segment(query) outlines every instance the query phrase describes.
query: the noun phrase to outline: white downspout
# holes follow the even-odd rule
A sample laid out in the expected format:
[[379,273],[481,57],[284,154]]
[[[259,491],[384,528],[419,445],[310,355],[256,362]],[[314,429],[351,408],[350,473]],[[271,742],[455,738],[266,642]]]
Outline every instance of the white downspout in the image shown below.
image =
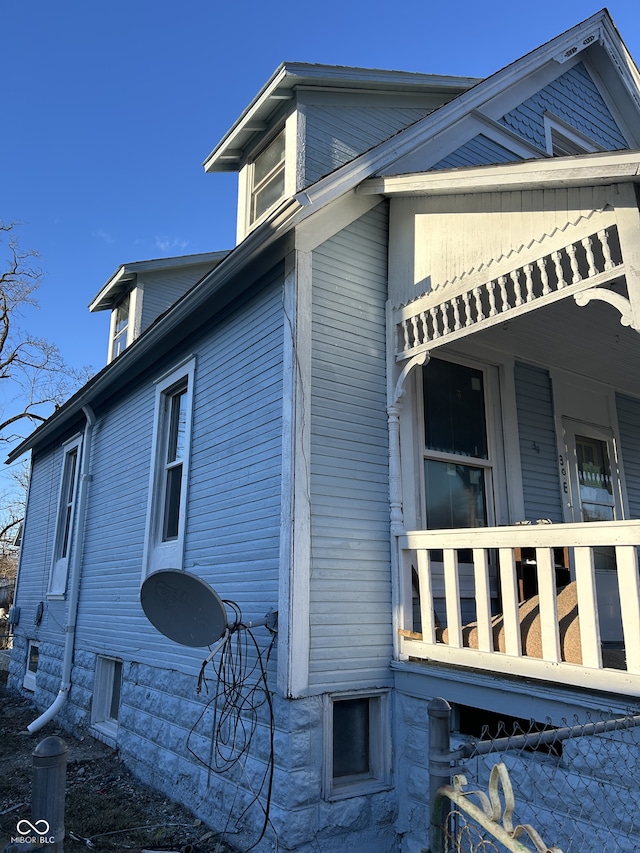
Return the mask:
[[71,677],[81,573],[88,489],[91,478],[89,472],[92,434],[95,423],[95,415],[87,404],[83,409],[86,419],[82,447],[82,457],[79,475],[79,482],[76,524],[76,534],[71,564],[69,594],[61,684],[58,695],[50,707],[26,728],[31,733],[36,732],[53,719],[68,698],[71,682]]

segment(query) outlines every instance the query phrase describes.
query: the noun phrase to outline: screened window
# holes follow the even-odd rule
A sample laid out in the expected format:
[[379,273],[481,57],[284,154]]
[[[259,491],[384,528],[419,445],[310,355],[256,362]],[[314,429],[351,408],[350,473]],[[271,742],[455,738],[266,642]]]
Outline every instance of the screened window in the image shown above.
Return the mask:
[[490,469],[487,434],[484,374],[482,370],[455,363],[432,358],[423,371],[424,427],[425,438],[424,471],[426,524],[428,529],[487,526],[488,521],[487,498]]
[[49,595],[63,595],[66,588],[68,566],[73,540],[76,496],[77,496],[81,442],[78,438],[63,447],[64,453],[58,510],[49,588]]
[[255,159],[252,166],[250,212],[250,222],[252,223],[258,219],[265,213],[284,195],[285,187],[285,133],[284,128],[262,151]]

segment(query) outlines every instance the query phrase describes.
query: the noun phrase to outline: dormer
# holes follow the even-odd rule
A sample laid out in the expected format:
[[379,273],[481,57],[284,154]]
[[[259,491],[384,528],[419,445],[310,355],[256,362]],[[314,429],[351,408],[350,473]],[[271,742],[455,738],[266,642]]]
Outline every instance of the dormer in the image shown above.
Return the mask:
[[290,197],[408,125],[418,120],[479,82],[476,78],[442,76],[414,73],[296,63],[282,64],[204,162],[206,172],[239,172],[237,241],[241,242],[251,230],[265,220],[281,201]]
[[116,358],[156,320],[201,279],[210,272],[227,256],[228,252],[221,251],[137,262],[121,265],[105,284],[89,306],[91,312],[106,310],[111,311],[111,320],[107,364]]

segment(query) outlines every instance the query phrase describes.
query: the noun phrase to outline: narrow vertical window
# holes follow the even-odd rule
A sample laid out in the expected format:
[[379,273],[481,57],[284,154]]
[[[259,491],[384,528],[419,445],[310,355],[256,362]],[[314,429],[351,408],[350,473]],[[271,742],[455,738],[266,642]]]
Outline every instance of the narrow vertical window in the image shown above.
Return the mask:
[[56,529],[54,542],[53,557],[48,594],[53,595],[61,595],[65,594],[69,560],[73,543],[75,508],[78,484],[79,466],[81,443],[79,438],[64,446],[64,453]]
[[111,358],[116,358],[127,346],[130,311],[130,294],[127,294],[115,310],[115,314]]
[[187,505],[187,485],[188,481],[194,365],[192,360],[182,368],[172,372],[157,384],[156,395],[156,415],[150,500],[148,515],[148,533],[146,545],[145,573],[165,568],[176,568],[181,567]]
[[252,223],[258,219],[272,207],[284,195],[285,187],[285,133],[284,128],[257,156],[252,165],[250,211],[250,222]]
[[184,462],[187,402],[187,387],[185,386],[166,396],[165,403],[167,426],[167,449],[165,463],[164,480],[162,541],[169,541],[174,540],[178,537],[180,518],[180,503]]

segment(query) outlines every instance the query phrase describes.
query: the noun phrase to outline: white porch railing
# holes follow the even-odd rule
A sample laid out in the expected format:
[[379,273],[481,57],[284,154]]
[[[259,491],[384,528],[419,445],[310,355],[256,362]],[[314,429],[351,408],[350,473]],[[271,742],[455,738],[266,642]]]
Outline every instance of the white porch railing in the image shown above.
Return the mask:
[[[402,572],[403,623],[400,628],[400,657],[438,661],[497,672],[550,680],[565,684],[636,695],[640,692],[640,582],[638,572],[639,520],[582,524],[542,524],[504,527],[407,532],[399,537]],[[605,552],[611,564],[607,576],[617,578],[621,647],[614,669],[603,662],[598,593],[598,557]],[[570,571],[571,587],[565,587],[566,595],[575,597],[572,613],[558,615],[559,596],[554,558],[560,550]],[[536,559],[528,561],[527,571],[535,574],[537,598],[522,602],[522,549],[533,549]],[[527,633],[536,620],[540,648],[528,653]],[[572,636],[573,649],[568,654],[564,646],[569,630]],[[412,590],[419,595],[419,609],[411,606]],[[473,624],[465,622],[472,612]]]

